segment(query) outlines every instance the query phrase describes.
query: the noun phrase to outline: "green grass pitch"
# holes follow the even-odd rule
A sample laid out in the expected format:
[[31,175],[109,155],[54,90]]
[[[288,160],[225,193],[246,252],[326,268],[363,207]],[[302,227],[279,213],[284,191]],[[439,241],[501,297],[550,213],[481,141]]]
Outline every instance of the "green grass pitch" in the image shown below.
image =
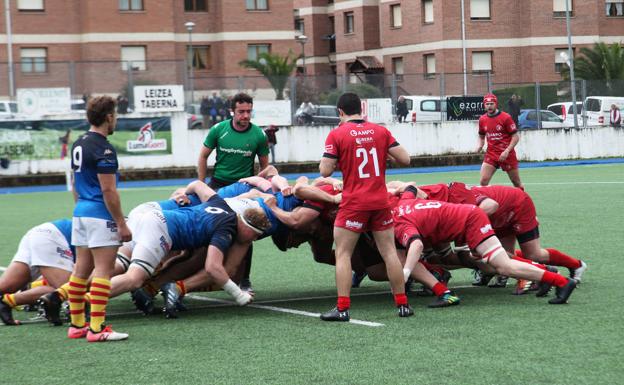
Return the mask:
[[[521,169],[521,176],[537,207],[543,247],[554,247],[586,261],[590,265],[582,284],[573,294],[568,305],[554,306],[532,295],[510,296],[512,289],[470,288],[470,271],[455,270],[450,284],[462,298],[461,306],[444,309],[427,309],[430,297],[409,296],[416,315],[407,319],[397,318],[388,284],[363,281],[361,288],[353,290],[351,318],[384,325],[323,323],[314,317],[277,311],[283,309],[312,313],[326,311],[335,304],[334,268],[314,263],[307,244],[283,254],[268,240],[255,243],[252,276],[258,307],[238,308],[213,301],[227,298],[221,293],[197,293],[185,300],[191,310],[170,321],[159,315],[145,317],[136,313],[128,295],[111,300],[108,322],[120,331],[131,334],[128,341],[93,345],[83,340],[67,340],[65,327],[53,327],[41,321],[14,327],[0,326],[0,384],[79,384],[88,382],[106,384],[495,384],[617,384],[624,378],[624,311],[618,296],[624,292],[622,249],[624,222],[624,164],[602,165]],[[22,235],[31,227],[50,220],[71,216],[72,200],[69,193],[34,193],[0,195],[0,266],[8,266]],[[478,171],[446,173],[399,175],[391,179],[414,180],[422,184],[454,181],[478,182]],[[171,188],[122,189],[121,195],[125,212],[143,201],[165,199]],[[508,184],[506,175],[498,171],[492,183]],[[35,314],[18,311],[15,318],[26,320]]]

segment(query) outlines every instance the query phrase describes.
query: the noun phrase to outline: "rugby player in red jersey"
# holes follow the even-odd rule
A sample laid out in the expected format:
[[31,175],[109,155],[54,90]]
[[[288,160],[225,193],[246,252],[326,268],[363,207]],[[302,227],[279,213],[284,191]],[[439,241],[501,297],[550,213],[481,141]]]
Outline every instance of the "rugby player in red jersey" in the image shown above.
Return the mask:
[[385,183],[386,160],[391,157],[398,164],[408,166],[410,161],[409,155],[386,128],[363,120],[361,116],[361,100],[355,93],[344,93],[339,99],[337,105],[341,121],[340,125],[329,133],[325,143],[325,151],[319,165],[321,176],[329,177],[337,167],[343,172],[343,188],[342,199],[334,225],[334,235],[336,246],[336,282],[338,298],[336,307],[321,315],[321,319],[327,321],[349,321],[351,278],[351,257],[361,233],[372,231],[378,249],[385,263],[394,298],[401,317],[411,316],[413,312],[407,302],[401,264],[398,258],[393,236],[393,220]]
[[587,268],[587,264],[556,249],[552,248],[545,249],[541,247],[539,233],[539,223],[537,219],[535,206],[530,196],[522,190],[508,186],[493,185],[487,186],[473,187],[469,190],[475,194],[477,204],[488,214],[497,236],[506,250],[513,256],[516,238],[520,247],[520,251],[515,253],[517,258],[524,258],[544,264],[565,267],[569,269],[571,278],[579,283],[584,272]]
[[492,226],[485,213],[474,205],[456,204],[418,199],[405,199],[400,201],[397,207],[393,210],[395,222],[395,237],[407,250],[405,269],[413,269],[417,264],[421,256],[423,248],[453,241],[457,244],[467,244],[481,263],[485,263],[495,268],[498,274],[534,281],[539,281],[557,287],[556,297],[550,300],[550,304],[565,304],[576,286],[576,280],[566,278],[556,273],[541,269],[531,264],[510,259],[494,232]]
[[505,112],[498,110],[498,104],[497,97],[492,94],[487,94],[484,98],[483,103],[486,110],[486,114],[482,115],[479,120],[479,137],[476,152],[481,152],[487,138],[487,150],[480,171],[480,184],[483,186],[488,185],[497,168],[500,168],[507,173],[511,181],[515,187],[523,188],[519,174],[517,157],[514,149],[520,139],[516,125],[510,115]]

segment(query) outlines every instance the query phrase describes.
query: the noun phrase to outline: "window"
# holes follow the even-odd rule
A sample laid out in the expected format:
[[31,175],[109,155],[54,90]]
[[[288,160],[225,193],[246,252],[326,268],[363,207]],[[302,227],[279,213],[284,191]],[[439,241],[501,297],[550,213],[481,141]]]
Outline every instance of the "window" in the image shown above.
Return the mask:
[[433,0],[423,0],[422,2],[423,16],[423,22],[426,23],[433,23],[434,21],[434,17]]
[[421,103],[420,107],[421,111],[437,112],[441,111],[440,106],[440,101],[438,100],[422,100]]
[[301,18],[296,18],[295,21],[294,28],[297,33],[298,31],[298,34],[305,34],[305,24],[303,19]]
[[146,46],[122,46],[121,50],[122,70],[128,70],[130,64],[133,70],[144,71],[146,70]]
[[492,51],[487,51],[485,52],[472,52],[472,70],[475,72],[492,72]]
[[249,10],[255,10],[253,11],[262,10],[268,10],[268,0],[246,0],[246,9]]
[[45,73],[47,70],[47,48],[20,48],[21,60],[21,71],[24,73]]
[[393,72],[395,75],[397,80],[403,80],[404,70],[403,58],[401,57],[395,57],[397,58],[392,58],[392,68]]
[[247,50],[247,59],[253,61],[258,60],[259,55],[263,53],[269,53],[270,51],[270,45],[268,44],[249,44]]
[[347,12],[345,13],[344,14],[344,33],[347,34],[354,33],[354,13],[352,12]]
[[210,46],[196,46],[194,45],[190,51],[187,45],[187,56],[192,54],[192,57],[187,59],[193,59],[186,62],[188,63],[192,63],[193,69],[196,70],[206,70],[211,69],[211,55]]
[[433,77],[434,74],[435,76],[436,70],[436,64],[435,55],[433,54],[424,55],[424,57],[425,77]]
[[[555,72],[560,73],[564,67],[568,65],[567,63],[568,57],[568,50],[567,48],[564,48],[560,49],[555,49]],[[573,50],[573,57],[574,55],[574,48]]]
[[574,16],[573,7],[573,1],[571,0],[553,0],[553,16],[556,17],[565,17],[566,15],[566,1],[567,1],[570,12],[570,16]]
[[398,28],[402,26],[401,4],[390,5],[391,23],[391,27],[396,28]]
[[185,0],[184,2],[185,12],[205,12],[208,10],[207,7],[207,1],[205,0]]
[[44,11],[44,1],[42,0],[18,0],[17,3],[17,7],[19,11]]
[[119,10],[124,11],[142,11],[143,9],[143,1],[141,0],[119,0]]
[[470,0],[470,16],[472,20],[487,20],[491,19],[490,8],[490,0]]
[[624,0],[607,0],[606,3],[605,14],[609,17],[620,17],[624,16]]

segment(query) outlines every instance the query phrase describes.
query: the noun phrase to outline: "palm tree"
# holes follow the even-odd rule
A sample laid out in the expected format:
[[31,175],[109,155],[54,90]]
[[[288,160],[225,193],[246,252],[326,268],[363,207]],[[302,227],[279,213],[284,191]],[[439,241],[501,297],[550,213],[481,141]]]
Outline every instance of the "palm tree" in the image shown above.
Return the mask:
[[287,56],[282,56],[278,54],[266,53],[259,54],[257,60],[244,60],[238,63],[243,67],[256,69],[267,79],[275,91],[277,100],[284,100],[284,91],[290,75],[297,66],[296,62],[298,58],[290,50]]
[[[581,48],[579,57],[574,59],[575,78],[587,80],[587,88],[588,94],[603,95],[617,95],[624,94],[624,48],[617,43],[610,45],[600,42],[595,44],[593,48]],[[567,66],[562,69],[561,74],[564,80],[570,80],[570,72]]]

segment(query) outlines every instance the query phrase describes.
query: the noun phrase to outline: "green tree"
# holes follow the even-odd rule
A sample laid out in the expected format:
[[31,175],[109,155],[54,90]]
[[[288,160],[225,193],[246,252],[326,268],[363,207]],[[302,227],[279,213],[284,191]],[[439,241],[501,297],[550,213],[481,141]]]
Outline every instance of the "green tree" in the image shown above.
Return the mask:
[[[601,42],[595,44],[592,48],[581,48],[579,56],[574,61],[575,79],[583,79],[587,81],[588,94],[595,95],[620,95],[624,93],[624,48],[617,43],[609,45]],[[569,67],[565,66],[562,70],[561,74],[564,80],[570,80],[570,74]]]
[[293,71],[297,66],[296,62],[299,57],[295,56],[290,50],[287,56],[282,56],[278,54],[266,53],[259,54],[257,60],[244,60],[238,63],[243,67],[256,69],[258,71],[267,79],[275,91],[277,100],[284,100],[284,90],[288,82],[289,77]]

